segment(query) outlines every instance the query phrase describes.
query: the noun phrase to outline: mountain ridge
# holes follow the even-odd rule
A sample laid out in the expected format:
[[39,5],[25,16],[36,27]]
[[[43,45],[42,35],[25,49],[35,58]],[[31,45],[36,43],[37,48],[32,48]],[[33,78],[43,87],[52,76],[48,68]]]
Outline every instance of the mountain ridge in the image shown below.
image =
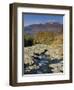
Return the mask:
[[52,23],[49,22],[42,24],[41,23],[37,24],[34,24],[27,26],[24,27],[24,32],[31,34],[32,34],[36,33],[40,31],[41,32],[45,31],[50,32],[63,32],[63,24],[61,24],[56,22]]

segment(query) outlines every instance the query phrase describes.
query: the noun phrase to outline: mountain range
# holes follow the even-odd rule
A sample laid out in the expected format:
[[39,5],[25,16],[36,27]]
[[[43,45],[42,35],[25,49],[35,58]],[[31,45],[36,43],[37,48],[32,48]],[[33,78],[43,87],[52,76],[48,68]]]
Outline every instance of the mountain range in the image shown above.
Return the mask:
[[63,24],[62,24],[55,22],[52,23],[48,22],[49,23],[41,24],[34,24],[27,26],[24,27],[24,33],[26,33],[31,34],[31,35],[36,33],[39,32],[45,32],[43,31],[48,32],[63,32]]

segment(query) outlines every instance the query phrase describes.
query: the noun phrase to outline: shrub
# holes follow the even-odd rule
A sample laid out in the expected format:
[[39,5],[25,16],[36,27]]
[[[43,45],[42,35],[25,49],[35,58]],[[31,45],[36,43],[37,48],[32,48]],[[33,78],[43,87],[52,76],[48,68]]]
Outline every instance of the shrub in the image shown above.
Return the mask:
[[30,35],[26,33],[24,35],[24,45],[25,47],[30,46],[34,45],[33,44],[33,37]]
[[34,37],[33,43],[36,44],[45,44],[49,45],[53,42],[54,38],[54,33],[52,32],[39,32],[35,34]]

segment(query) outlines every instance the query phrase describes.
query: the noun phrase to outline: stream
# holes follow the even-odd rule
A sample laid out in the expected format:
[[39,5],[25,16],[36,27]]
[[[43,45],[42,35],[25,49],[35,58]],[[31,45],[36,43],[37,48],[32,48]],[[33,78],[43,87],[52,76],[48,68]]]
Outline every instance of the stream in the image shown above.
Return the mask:
[[37,74],[48,73],[52,73],[51,69],[53,68],[49,67],[49,65],[50,61],[49,63],[50,59],[49,61],[50,58],[47,54],[46,56],[44,51],[44,53],[38,54],[34,53],[34,56],[33,54],[32,58],[34,62],[32,66],[35,65],[38,67],[38,68],[30,70],[27,70],[26,72],[26,68],[30,66],[28,65],[24,65],[25,69],[24,67],[24,74]]

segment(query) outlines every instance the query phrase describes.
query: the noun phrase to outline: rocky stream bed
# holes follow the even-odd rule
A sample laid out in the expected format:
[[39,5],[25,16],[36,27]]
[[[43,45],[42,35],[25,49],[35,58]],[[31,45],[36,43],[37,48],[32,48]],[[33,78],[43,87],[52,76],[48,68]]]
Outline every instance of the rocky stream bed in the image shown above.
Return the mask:
[[54,48],[48,45],[40,44],[36,44],[36,45],[28,47],[24,47],[24,74],[35,74],[50,73],[63,73],[63,46],[61,45],[58,46],[58,48]]

